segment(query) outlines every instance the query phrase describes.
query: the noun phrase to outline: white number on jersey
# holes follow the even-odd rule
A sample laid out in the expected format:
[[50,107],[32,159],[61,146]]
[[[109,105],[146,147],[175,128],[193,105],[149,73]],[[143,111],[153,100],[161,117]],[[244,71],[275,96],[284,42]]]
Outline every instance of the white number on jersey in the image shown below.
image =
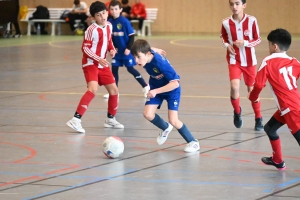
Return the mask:
[[[290,90],[294,89],[294,88],[297,88],[297,84],[296,79],[293,75],[292,72],[292,66],[288,66],[290,67],[284,67],[279,70],[281,74],[283,74],[284,79],[289,89]],[[292,81],[290,79],[291,77],[293,83],[290,82]],[[292,86],[292,83],[294,85]],[[289,75],[290,77],[289,79]],[[293,87],[294,86],[294,87],[293,89]]]

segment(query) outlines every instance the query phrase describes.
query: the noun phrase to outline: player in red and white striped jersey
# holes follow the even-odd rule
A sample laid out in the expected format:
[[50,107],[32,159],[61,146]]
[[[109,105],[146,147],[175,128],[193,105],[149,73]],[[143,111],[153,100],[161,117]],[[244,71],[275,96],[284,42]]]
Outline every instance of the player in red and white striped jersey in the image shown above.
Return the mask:
[[85,33],[85,35],[82,47],[83,56],[82,61],[82,67],[86,81],[88,90],[86,92],[82,97],[78,105],[77,109],[73,118],[67,122],[67,125],[76,131],[84,134],[85,132],[81,125],[81,118],[87,109],[90,103],[95,96],[99,85],[104,85],[110,95],[108,101],[108,109],[107,118],[104,124],[104,127],[123,129],[123,125],[116,121],[115,117],[118,106],[118,89],[116,85],[114,77],[108,65],[109,64],[106,59],[106,54],[109,53],[113,57],[115,56],[116,52],[112,42],[112,25],[107,21],[108,13],[104,3],[97,1],[90,5],[90,14],[96,20],[93,24],[89,26]]
[[[242,110],[240,104],[240,95],[239,93],[241,76],[243,75],[246,86],[247,84],[248,92],[252,90],[255,78],[256,72],[256,66],[257,62],[254,47],[260,43],[261,39],[259,34],[259,30],[256,18],[252,16],[248,15],[243,12],[246,7],[246,0],[229,0],[230,9],[232,10],[233,15],[223,20],[221,30],[221,37],[224,47],[227,48],[227,54],[226,56],[228,64],[230,81],[231,88],[230,95],[231,99],[231,103],[234,109],[234,124],[237,128],[241,128],[243,124],[242,117],[241,119]],[[255,114],[255,125],[254,129],[258,131],[263,130],[262,117],[260,110],[260,102],[259,100],[256,102],[252,102],[252,106]]]
[[274,166],[281,170],[285,168],[285,164],[282,158],[281,144],[279,136],[276,131],[282,126],[286,124],[297,141],[300,146],[300,94],[298,89],[297,82],[300,76],[300,64],[298,60],[287,55],[286,52],[289,48],[291,43],[291,36],[289,32],[283,29],[277,29],[270,32],[267,38],[269,42],[269,50],[271,55],[264,58],[257,74],[253,90],[249,94],[249,99],[255,102],[258,98],[262,88],[266,86],[266,81],[268,80],[270,84],[272,93],[276,102],[278,109],[264,127],[264,129],[268,136],[273,150],[273,157],[263,157],[262,160],[265,164]]

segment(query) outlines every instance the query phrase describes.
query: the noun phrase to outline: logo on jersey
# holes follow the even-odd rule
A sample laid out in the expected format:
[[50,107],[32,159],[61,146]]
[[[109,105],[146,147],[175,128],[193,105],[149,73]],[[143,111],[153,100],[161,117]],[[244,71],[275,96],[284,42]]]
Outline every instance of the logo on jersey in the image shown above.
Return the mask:
[[118,30],[122,29],[122,24],[120,23],[117,24],[117,29],[120,29]]
[[157,68],[153,68],[153,70],[155,73],[159,73],[159,70]]
[[249,30],[245,30],[244,32],[244,36],[249,36],[250,31]]
[[133,62],[132,58],[131,60],[130,58],[129,63],[132,64]]
[[156,76],[151,75],[151,78],[154,78],[158,80],[162,79],[164,76],[165,75],[161,74]]

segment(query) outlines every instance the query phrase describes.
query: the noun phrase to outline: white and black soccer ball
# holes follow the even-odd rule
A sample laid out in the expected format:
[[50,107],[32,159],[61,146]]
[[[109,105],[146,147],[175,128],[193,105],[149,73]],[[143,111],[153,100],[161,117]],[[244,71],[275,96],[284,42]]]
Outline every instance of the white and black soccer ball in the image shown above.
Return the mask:
[[103,143],[103,153],[109,158],[116,158],[120,156],[124,151],[124,144],[122,140],[119,137],[115,136],[111,136],[107,138],[106,138]]

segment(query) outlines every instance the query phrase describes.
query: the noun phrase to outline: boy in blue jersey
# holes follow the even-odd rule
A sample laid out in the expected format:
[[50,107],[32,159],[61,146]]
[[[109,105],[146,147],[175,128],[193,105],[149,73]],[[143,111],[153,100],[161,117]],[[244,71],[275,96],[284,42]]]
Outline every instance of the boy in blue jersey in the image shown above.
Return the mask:
[[[134,42],[131,48],[131,52],[133,55],[138,66],[140,66],[144,68],[150,76],[149,82],[150,90],[147,95],[148,98],[145,104],[144,112],[143,114],[146,119],[162,130],[162,131],[157,138],[157,142],[159,145],[163,144],[166,140],[170,132],[173,128],[173,125],[177,129],[181,136],[186,140],[187,144],[184,150],[186,152],[197,152],[200,148],[199,141],[193,137],[193,136],[186,126],[178,118],[178,109],[180,104],[181,90],[180,83],[179,85],[180,78],[179,76],[169,62],[165,57],[159,54],[154,52],[151,48],[149,44],[146,40],[139,39]],[[163,120],[160,116],[156,114],[156,110],[159,109],[164,99],[168,104],[168,115],[169,123]]]
[[[149,86],[145,82],[142,76],[134,67],[136,64],[134,58],[130,52],[130,48],[134,41],[134,31],[131,24],[129,20],[121,15],[122,9],[122,4],[118,1],[111,1],[109,5],[109,10],[112,17],[109,20],[113,27],[112,37],[113,43],[117,51],[116,55],[112,60],[112,72],[115,78],[116,85],[118,86],[119,77],[118,73],[119,67],[125,66],[128,72],[134,76],[135,78],[143,88],[144,97],[146,97],[149,90]],[[103,98],[108,98],[110,94],[105,94]]]

